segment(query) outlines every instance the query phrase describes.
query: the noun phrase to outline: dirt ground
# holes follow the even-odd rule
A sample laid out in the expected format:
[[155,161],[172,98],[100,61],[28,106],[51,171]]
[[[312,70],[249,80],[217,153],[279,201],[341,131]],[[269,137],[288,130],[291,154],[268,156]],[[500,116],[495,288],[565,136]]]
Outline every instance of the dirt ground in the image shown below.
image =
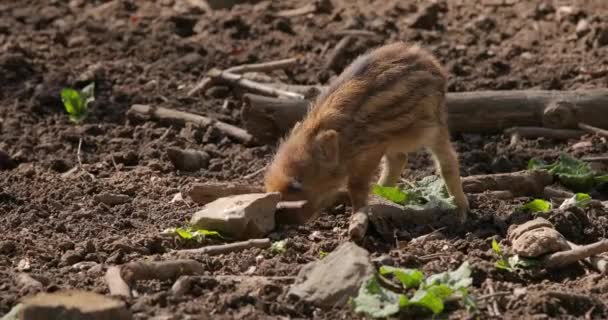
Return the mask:
[[[240,100],[224,87],[190,97],[186,95],[208,69],[301,56],[304,63],[288,70],[272,72],[278,80],[296,84],[325,84],[355,56],[376,45],[397,40],[417,41],[433,50],[450,72],[449,91],[604,88],[608,83],[608,4],[604,1],[505,1],[504,5],[473,4],[493,1],[449,1],[420,28],[412,27],[412,19],[425,4],[401,1],[359,1],[331,0],[332,6],[310,15],[282,18],[273,15],[280,10],[298,8],[311,1],[299,0],[238,5],[229,10],[204,12],[177,0],[141,1],[1,1],[0,6],[0,149],[10,155],[13,161],[0,160],[0,316],[8,312],[21,298],[35,292],[19,287],[14,274],[24,270],[42,279],[47,292],[74,287],[108,294],[103,278],[107,266],[160,255],[179,244],[159,236],[163,229],[183,225],[198,208],[191,200],[171,202],[172,197],[195,182],[232,181],[261,185],[261,175],[243,177],[262,168],[273,154],[275,146],[246,147],[212,128],[166,127],[154,122],[131,123],[125,113],[132,104],[148,104],[199,113],[240,127]],[[419,268],[428,274],[454,268],[467,258],[473,267],[473,295],[527,288],[521,295],[500,296],[496,300],[502,319],[607,318],[608,279],[581,266],[550,272],[505,273],[493,267],[496,260],[490,249],[491,238],[503,239],[515,208],[530,199],[499,200],[486,197],[472,203],[471,221],[463,228],[449,228],[443,239],[430,240],[423,246],[409,245],[407,240],[433,231],[429,226],[413,226],[403,231],[398,247],[372,236],[363,245],[376,257],[389,253],[397,266]],[[137,319],[279,318],[358,319],[349,305],[327,311],[291,302],[286,296],[288,285],[279,282],[249,293],[222,282],[203,283],[183,298],[169,296],[170,282],[150,281],[137,286],[141,295],[127,302]],[[273,237],[289,240],[286,253],[275,255],[259,248],[220,256],[192,255],[213,275],[241,275],[255,265],[254,276],[295,276],[302,265],[319,258],[319,251],[330,251],[345,240],[350,208],[337,207],[307,226],[279,228]],[[574,145],[581,141],[558,142],[540,138],[509,146],[509,136],[465,134],[452,137],[461,159],[461,176],[522,170],[532,156],[552,161],[562,151],[578,157],[607,154],[606,139],[585,135],[581,140],[593,143]],[[58,95],[65,86],[80,87],[95,80],[96,96],[91,115],[80,126],[70,123]],[[605,209],[587,209],[583,218],[563,222],[560,227],[578,243],[588,243],[606,236],[608,221]],[[340,39],[333,33],[346,29],[365,29],[381,34],[381,42],[359,38],[333,70],[322,70],[328,52]],[[210,154],[209,166],[194,174],[178,173],[165,155],[168,147],[197,148]],[[434,172],[430,157],[423,152],[410,157],[409,179],[417,179]],[[104,192],[121,193],[131,197],[127,203],[109,207],[94,200],[94,196]],[[69,171],[78,165],[76,150],[82,136],[81,161],[95,179],[80,171]],[[468,319],[465,309],[453,308],[443,314],[450,319]],[[580,298],[555,298],[554,292],[578,293]],[[486,307],[479,309],[481,319],[493,318]],[[601,200],[604,195],[598,192],[591,195]]]

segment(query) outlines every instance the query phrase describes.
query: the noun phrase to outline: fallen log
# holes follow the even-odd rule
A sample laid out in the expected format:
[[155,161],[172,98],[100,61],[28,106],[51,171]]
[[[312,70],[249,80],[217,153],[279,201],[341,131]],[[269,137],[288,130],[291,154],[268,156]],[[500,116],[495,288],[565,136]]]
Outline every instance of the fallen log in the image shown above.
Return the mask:
[[541,137],[550,139],[561,140],[567,140],[581,137],[585,132],[581,130],[565,129],[556,129],[540,127],[513,127],[505,130],[504,132],[509,135],[513,136],[515,135],[521,138],[537,138]]
[[510,191],[515,197],[520,196],[542,196],[545,186],[549,185],[554,181],[552,176],[547,170],[525,170],[509,173],[479,175],[464,177],[462,179],[463,188],[466,193],[480,193],[489,190],[493,191],[504,190]]
[[[608,90],[603,89],[595,90],[559,91],[529,90],[461,92],[447,94],[447,105],[450,130],[455,133],[496,133],[512,127],[541,127],[557,129],[579,129],[578,122],[601,128],[608,128],[608,108]],[[310,104],[309,100],[269,98],[247,93],[242,112],[242,117],[247,131],[257,138],[265,139],[266,143],[279,139],[298,121],[304,117]]]
[[187,123],[191,123],[200,126],[213,126],[223,133],[244,143],[249,143],[253,141],[253,137],[246,131],[238,127],[214,119],[199,115],[182,111],[175,110],[162,107],[155,107],[147,105],[133,104],[127,113],[128,117],[136,119],[152,119],[164,124],[181,127]]

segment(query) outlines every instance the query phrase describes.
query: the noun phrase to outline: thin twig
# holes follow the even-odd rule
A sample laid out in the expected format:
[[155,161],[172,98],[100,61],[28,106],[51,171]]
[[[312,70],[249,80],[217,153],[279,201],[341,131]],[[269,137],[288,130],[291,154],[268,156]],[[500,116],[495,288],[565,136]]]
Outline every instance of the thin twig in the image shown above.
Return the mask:
[[587,157],[584,157],[580,160],[591,162],[608,162],[608,156],[591,156]]
[[335,35],[343,37],[346,36],[365,37],[372,38],[377,37],[380,35],[372,31],[365,30],[347,29],[348,30],[344,30],[336,32]]
[[308,14],[313,13],[317,10],[317,6],[313,3],[311,3],[299,8],[280,11],[276,14],[277,17],[281,17],[288,18],[304,15]]
[[229,84],[253,91],[254,91],[272,96],[281,97],[292,99],[305,99],[304,95],[280,89],[261,83],[256,82],[245,78],[241,75],[217,69],[213,69],[208,72],[209,77],[215,80],[225,82]]
[[250,179],[265,171],[265,169],[268,167],[266,166],[263,167],[255,171],[244,176],[243,177],[244,180]]
[[540,127],[512,127],[503,131],[512,136],[512,144],[513,142],[513,136],[518,137],[514,139],[516,140],[520,138],[537,138],[541,137],[550,139],[561,140],[566,140],[571,139],[578,138],[584,134],[585,132],[581,130],[561,129],[556,129]]
[[279,69],[283,69],[294,66],[299,62],[298,58],[289,58],[285,59],[253,64],[247,64],[231,67],[225,70],[226,72],[233,73],[260,72],[265,71],[270,71]]
[[592,134],[596,134],[603,137],[608,138],[608,130],[603,129],[588,125],[589,124],[582,123],[578,123],[578,127],[583,130],[587,132]]
[[342,55],[343,53],[352,42],[355,38],[352,36],[347,36],[343,38],[336,44],[336,45],[331,53],[328,57],[325,64],[324,69],[327,70],[332,70]]
[[[496,298],[497,297],[492,297],[492,308],[495,315],[500,317],[501,315]],[[493,287],[493,285],[492,281],[488,279],[488,289],[490,293],[491,294],[495,294],[496,292]]]
[[511,292],[503,291],[499,291],[492,293],[483,295],[476,297],[476,300],[480,301],[497,297],[508,296],[512,294]]
[[83,138],[81,137],[80,136],[79,140],[77,152],[77,159],[79,166],[80,169],[84,172],[93,180],[95,179],[94,175],[93,175],[84,168],[82,163],[81,156],[81,149]]
[[251,248],[256,248],[265,249],[271,247],[271,241],[267,237],[262,239],[253,239],[245,241],[225,244],[223,245],[215,245],[203,247],[195,249],[187,249],[177,250],[177,252],[182,253],[205,254],[212,255],[225,254],[227,253],[245,250]]
[[111,159],[113,166],[115,170],[115,171],[119,172],[120,171],[117,164],[115,159],[114,152],[111,152]]

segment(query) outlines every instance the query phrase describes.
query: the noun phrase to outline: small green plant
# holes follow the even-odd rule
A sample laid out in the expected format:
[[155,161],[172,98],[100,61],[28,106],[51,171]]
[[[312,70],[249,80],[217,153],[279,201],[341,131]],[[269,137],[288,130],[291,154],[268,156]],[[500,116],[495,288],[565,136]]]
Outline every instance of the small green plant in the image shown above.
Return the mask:
[[[450,297],[460,297],[467,310],[471,311],[477,309],[475,299],[468,294],[468,289],[472,283],[471,272],[468,262],[465,261],[457,270],[432,275],[425,279],[424,274],[419,270],[398,268],[387,266],[382,266],[378,274],[374,275],[364,283],[360,289],[357,297],[351,299],[351,304],[355,307],[355,312],[363,313],[375,318],[382,318],[390,316],[410,307],[419,307],[427,310],[436,315],[444,311],[444,302]],[[380,283],[380,277],[390,275],[394,277],[402,284],[403,292],[395,292],[384,287]]]
[[596,186],[600,184],[608,182],[608,175],[595,172],[588,163],[582,161],[574,158],[567,154],[560,154],[559,159],[553,163],[547,164],[540,160],[536,159],[531,159],[528,164],[528,169],[534,170],[537,169],[544,169],[553,175],[556,176],[563,185],[577,192],[587,192]]
[[319,253],[320,258],[322,259],[329,254],[328,253],[328,252],[321,250]]
[[172,235],[177,237],[181,240],[186,241],[194,241],[200,243],[207,239],[209,237],[219,238],[223,239],[224,238],[219,232],[203,229],[196,229],[189,226],[182,228],[169,228],[163,231],[162,234]]
[[393,187],[383,187],[376,184],[371,191],[376,195],[398,204],[403,205],[410,209],[416,210],[434,208],[438,208],[446,210],[450,210],[456,208],[452,198],[448,193],[443,179],[436,175],[432,175],[424,178],[419,181],[415,182],[410,186],[404,189]]
[[65,108],[69,116],[69,118],[72,122],[79,123],[87,117],[88,113],[88,105],[95,100],[94,93],[94,83],[91,83],[79,91],[72,88],[64,88],[61,92],[61,98]]
[[591,196],[585,193],[576,193],[576,194],[572,196],[573,197],[567,199],[561,204],[559,208],[562,209],[566,209],[570,207],[575,207],[584,208],[588,206],[590,204],[591,200]]
[[286,251],[287,241],[286,239],[278,241],[272,243],[270,249],[271,252],[275,254],[280,254],[285,252]]
[[520,268],[524,269],[533,267],[538,265],[539,263],[537,260],[528,258],[522,258],[517,255],[509,256],[505,254],[500,246],[497,241],[493,238],[491,245],[494,252],[498,255],[499,259],[496,261],[495,266],[498,269],[504,270],[512,273],[515,269]]
[[552,207],[551,203],[545,200],[541,199],[535,199],[525,204],[522,208],[524,211],[536,214],[537,213],[548,213],[552,208]]

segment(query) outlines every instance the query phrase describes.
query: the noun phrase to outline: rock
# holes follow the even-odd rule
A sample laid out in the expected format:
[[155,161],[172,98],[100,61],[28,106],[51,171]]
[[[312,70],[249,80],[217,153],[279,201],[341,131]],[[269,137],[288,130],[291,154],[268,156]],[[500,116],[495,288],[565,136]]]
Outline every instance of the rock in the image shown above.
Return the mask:
[[8,240],[4,240],[6,241],[0,241],[0,254],[7,255],[14,253],[16,249],[16,245],[14,241]]
[[126,320],[132,319],[132,314],[128,310],[124,302],[91,292],[74,290],[51,293],[43,293],[23,300],[21,309],[19,312],[21,320],[57,320],[80,319],[101,320],[105,319]]
[[15,277],[15,281],[21,288],[25,288],[37,290],[42,290],[44,287],[44,285],[49,283],[48,279],[35,279],[39,277],[34,277],[27,273],[18,273]]
[[15,168],[17,165],[15,161],[13,160],[9,154],[2,150],[0,150],[0,170],[6,170]]
[[296,282],[290,289],[288,294],[298,298],[303,301],[322,307],[328,307],[347,304],[349,297],[355,297],[359,289],[363,282],[373,275],[375,270],[370,259],[369,253],[364,249],[351,242],[346,242],[322,259],[305,265],[300,271]]
[[62,255],[61,259],[61,263],[64,265],[72,265],[77,263],[83,260],[84,256],[82,251],[78,250],[70,250],[68,251]]
[[121,194],[107,193],[101,193],[94,196],[94,200],[98,202],[103,203],[109,206],[112,206],[127,203],[131,201],[132,200],[130,196]]
[[587,19],[580,19],[577,24],[576,27],[575,32],[576,30],[576,34],[579,38],[583,36],[589,32],[591,28],[590,29],[590,25]]
[[190,222],[194,227],[217,231],[223,234],[240,239],[244,239],[257,238],[265,236],[275,228],[275,216],[276,206],[280,199],[280,193],[251,193],[220,198],[212,202],[207,204],[199,211],[194,214]]
[[206,168],[209,164],[210,157],[208,153],[192,149],[188,149],[184,150],[176,148],[167,148],[167,155],[169,159],[177,170],[188,171],[192,172],[198,170],[202,168]]
[[413,17],[410,27],[418,29],[425,29],[430,30],[434,28],[438,23],[439,17],[439,13],[444,10],[443,6],[440,3],[434,2],[429,4],[424,7]]
[[548,220],[541,218],[536,218],[518,226],[511,228],[508,233],[507,237],[512,243],[512,249],[514,253],[524,257],[529,257],[534,258],[546,254],[560,251],[569,250],[570,246],[564,236],[554,229],[552,224]]
[[604,46],[608,44],[608,25],[604,25],[604,26],[596,30],[596,42],[599,47]]

